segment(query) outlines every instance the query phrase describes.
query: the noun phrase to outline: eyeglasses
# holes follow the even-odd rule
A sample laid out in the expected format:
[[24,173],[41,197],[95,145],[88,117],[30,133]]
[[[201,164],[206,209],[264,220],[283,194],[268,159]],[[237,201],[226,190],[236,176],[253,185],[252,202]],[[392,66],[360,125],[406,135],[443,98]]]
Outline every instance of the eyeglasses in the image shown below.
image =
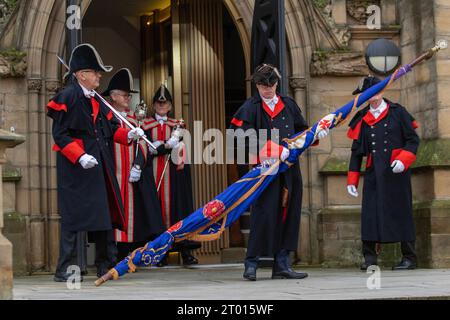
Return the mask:
[[131,94],[120,94],[116,93],[116,95],[122,96],[122,97],[130,99],[132,96]]

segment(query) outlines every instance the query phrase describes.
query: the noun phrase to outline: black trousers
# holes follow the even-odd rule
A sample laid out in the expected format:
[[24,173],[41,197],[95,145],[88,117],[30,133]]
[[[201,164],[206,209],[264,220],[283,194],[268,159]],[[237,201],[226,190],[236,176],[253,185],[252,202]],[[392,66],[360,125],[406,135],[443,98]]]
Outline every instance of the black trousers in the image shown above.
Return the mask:
[[[376,242],[372,241],[363,241],[363,245],[362,249],[364,258],[366,263],[373,264],[377,264],[377,258],[378,256],[376,252]],[[403,256],[402,260],[408,260],[417,263],[417,257],[415,247],[415,241],[411,241],[407,242],[401,242],[401,251]]]
[[[101,231],[89,232],[89,238],[94,242],[96,247],[95,264],[98,273],[103,273],[113,266],[116,253],[115,245],[111,238],[112,234],[112,230],[108,231]],[[60,249],[57,267],[55,275],[64,276],[67,272],[68,267],[73,264],[72,259],[76,252],[76,248],[77,232],[61,230]]]

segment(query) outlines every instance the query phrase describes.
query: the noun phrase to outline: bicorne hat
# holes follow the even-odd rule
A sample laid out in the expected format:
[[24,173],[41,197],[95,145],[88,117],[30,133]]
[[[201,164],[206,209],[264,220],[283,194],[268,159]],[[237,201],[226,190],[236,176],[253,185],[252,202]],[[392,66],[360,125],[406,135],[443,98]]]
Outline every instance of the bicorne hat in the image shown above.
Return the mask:
[[79,45],[73,49],[69,62],[69,70],[66,76],[74,73],[81,70],[88,69],[105,72],[111,72],[113,68],[112,66],[105,66],[99,54],[95,48],[90,44],[86,43]]
[[153,98],[153,103],[158,102],[156,101],[163,102],[168,101],[172,103],[172,97],[170,92],[165,85],[162,84],[155,93],[154,97]]
[[129,69],[125,68],[122,68],[114,74],[109,83],[108,87],[105,92],[104,91],[102,95],[107,96],[109,96],[111,91],[114,90],[120,90],[125,92],[134,93],[138,93],[138,91],[134,90],[133,79],[132,75]]

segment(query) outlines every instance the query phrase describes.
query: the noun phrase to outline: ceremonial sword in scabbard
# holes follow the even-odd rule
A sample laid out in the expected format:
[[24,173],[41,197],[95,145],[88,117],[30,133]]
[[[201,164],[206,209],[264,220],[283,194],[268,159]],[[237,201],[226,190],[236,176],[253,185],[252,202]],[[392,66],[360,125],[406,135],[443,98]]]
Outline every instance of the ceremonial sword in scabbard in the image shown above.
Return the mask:
[[[115,114],[117,118],[118,118],[122,121],[131,129],[136,129],[134,126],[113,107],[109,104],[109,102],[105,99],[95,90],[93,90],[93,91],[100,100]],[[150,140],[149,140],[145,135],[139,138],[143,139],[149,146],[149,147],[156,151],[156,148]],[[69,70],[71,69],[69,67],[62,58],[57,55],[58,60]]]

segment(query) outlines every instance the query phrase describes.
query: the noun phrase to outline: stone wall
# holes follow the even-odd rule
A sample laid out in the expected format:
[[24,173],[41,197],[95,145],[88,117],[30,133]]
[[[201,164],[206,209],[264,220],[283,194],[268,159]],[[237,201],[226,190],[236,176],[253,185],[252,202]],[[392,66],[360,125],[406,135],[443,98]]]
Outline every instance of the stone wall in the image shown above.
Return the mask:
[[[29,271],[54,269],[58,251],[59,218],[56,203],[56,181],[54,156],[51,152],[51,128],[43,107],[50,96],[58,90],[61,73],[55,54],[60,53],[64,40],[64,2],[49,0],[24,0],[22,21],[12,15],[16,25],[1,37],[0,46],[6,49],[18,43],[18,51],[26,53],[27,70],[22,78],[0,78],[0,126],[27,135],[28,142],[7,153],[9,164],[21,169],[21,180],[7,183],[5,191],[11,192],[14,184],[17,188],[15,207],[8,208],[6,223],[10,238],[17,244],[18,262],[23,262],[20,243],[24,232],[27,237],[27,267]],[[351,93],[368,70],[364,68],[364,49],[374,39],[380,37],[391,39],[401,47],[403,63],[409,61],[442,37],[449,39],[450,27],[450,0],[379,0],[373,1],[381,6],[382,30],[368,30],[364,23],[365,17],[358,6],[369,1],[343,0],[285,0],[291,92],[310,124],[351,100]],[[450,262],[449,200],[450,196],[448,192],[450,160],[446,158],[450,136],[450,95],[450,49],[420,66],[393,86],[387,93],[387,97],[404,104],[417,119],[420,125],[419,134],[424,141],[413,177],[413,183],[420,263],[431,267],[448,266]],[[356,266],[361,260],[360,249],[359,209],[360,199],[351,198],[346,192],[346,174],[348,163],[350,142],[346,137],[346,126],[334,130],[329,137],[303,155],[301,161],[304,185],[302,224],[297,257],[307,264],[333,266]],[[253,0],[226,1],[241,34],[249,74],[250,36]],[[399,258],[398,245],[383,246],[381,261],[387,265]],[[27,232],[20,229],[24,222]],[[90,1],[83,1],[85,9]]]
[[[422,140],[412,177],[414,205],[414,215],[417,233],[417,248],[419,263],[422,267],[450,267],[450,230],[449,184],[450,146],[448,140],[448,113],[450,85],[449,78],[449,60],[450,54],[447,50],[441,52],[431,60],[421,64],[397,83],[387,92],[386,97],[405,105],[419,123],[418,133]],[[330,139],[313,152],[316,158],[317,174],[318,181],[324,181],[314,186],[317,194],[323,190],[322,204],[318,195],[313,197],[317,210],[317,219],[318,263],[327,266],[356,266],[361,262],[360,221],[360,204],[361,198],[355,199],[348,196],[345,188],[348,163],[350,142],[345,135],[347,128],[339,128],[332,132]],[[350,27],[352,35],[349,45],[353,50],[363,49],[372,39],[374,35],[390,34],[393,41],[400,46],[402,54],[402,63],[407,63],[435,44],[436,39],[449,39],[450,1],[388,1],[381,1],[383,30],[368,32],[355,25]],[[310,107],[315,119],[352,99],[349,95],[359,81],[354,78],[321,77],[313,79],[310,94]],[[383,245],[380,263],[388,267],[401,257],[399,244]],[[391,14],[394,8],[398,14]],[[313,176],[316,169],[311,169]]]

